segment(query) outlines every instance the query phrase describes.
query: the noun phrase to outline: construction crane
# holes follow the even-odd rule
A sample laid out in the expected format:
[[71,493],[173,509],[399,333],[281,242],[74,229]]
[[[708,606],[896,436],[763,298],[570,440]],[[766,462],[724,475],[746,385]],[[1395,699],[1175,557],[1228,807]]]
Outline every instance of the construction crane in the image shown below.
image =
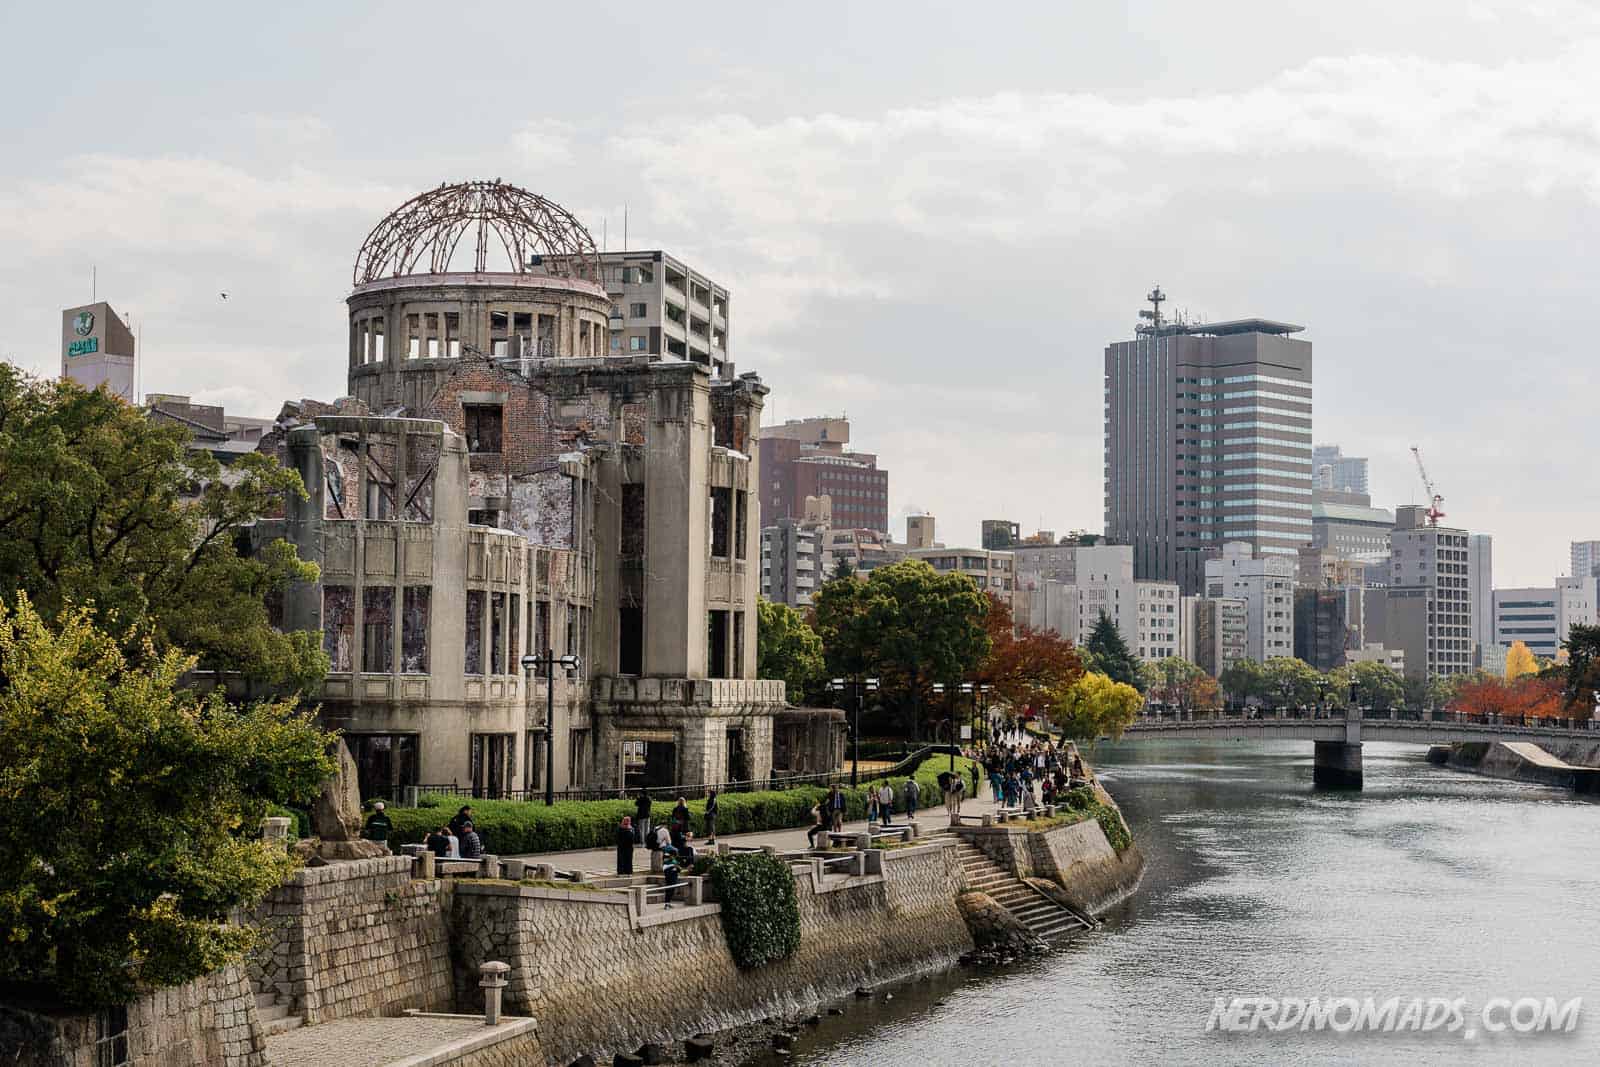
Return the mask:
[[1426,470],[1418,446],[1412,446],[1411,450],[1424,485],[1426,494],[1430,499],[1430,506],[1425,514],[1428,521],[1428,526],[1437,527],[1439,519],[1443,518],[1445,514],[1441,509],[1443,497],[1436,492],[1433,484]]

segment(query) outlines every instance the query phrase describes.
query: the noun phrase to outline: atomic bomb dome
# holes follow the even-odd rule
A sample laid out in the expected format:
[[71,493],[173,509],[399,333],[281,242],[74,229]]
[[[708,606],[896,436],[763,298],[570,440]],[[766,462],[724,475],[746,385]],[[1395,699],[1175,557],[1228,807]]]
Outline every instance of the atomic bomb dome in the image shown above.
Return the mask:
[[419,411],[462,356],[531,359],[602,356],[607,352],[612,302],[603,284],[599,251],[589,231],[565,208],[535,193],[496,180],[446,184],[412,198],[383,219],[370,231],[356,258],[348,304],[350,317],[349,392],[375,410]]

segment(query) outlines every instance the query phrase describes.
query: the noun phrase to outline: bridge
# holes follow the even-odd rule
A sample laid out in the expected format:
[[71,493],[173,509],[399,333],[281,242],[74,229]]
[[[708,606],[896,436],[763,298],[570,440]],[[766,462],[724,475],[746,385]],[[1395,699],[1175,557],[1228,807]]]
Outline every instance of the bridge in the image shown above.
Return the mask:
[[1240,740],[1287,739],[1311,740],[1314,744],[1313,781],[1321,787],[1360,789],[1362,785],[1362,745],[1364,740],[1434,745],[1479,742],[1567,740],[1577,738],[1600,742],[1600,718],[1548,718],[1438,711],[1351,709],[1344,711],[1286,708],[1225,712],[1189,712],[1142,716],[1125,730],[1121,740],[1182,739]]

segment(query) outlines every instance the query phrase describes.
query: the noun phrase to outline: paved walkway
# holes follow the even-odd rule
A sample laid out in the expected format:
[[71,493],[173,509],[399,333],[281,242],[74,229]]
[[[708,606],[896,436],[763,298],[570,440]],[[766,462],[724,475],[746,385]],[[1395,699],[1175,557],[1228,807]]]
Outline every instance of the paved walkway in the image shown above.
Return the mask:
[[[615,873],[616,852],[614,848],[579,850],[504,857],[550,864],[562,871],[579,870],[598,873]],[[806,827],[739,834],[719,834],[717,841],[751,848],[770,844],[783,851],[807,849]],[[923,807],[918,814],[919,825],[925,834],[942,828],[948,824],[942,800],[936,796],[933,807]],[[963,815],[977,815],[993,813],[999,805],[995,803],[986,780],[980,787],[980,799],[964,799],[961,810]],[[650,853],[641,846],[634,849],[634,872],[650,871]],[[863,832],[867,825],[865,819],[845,822],[844,831]],[[696,835],[690,842],[697,849],[705,845],[698,835],[698,817]],[[907,817],[901,812],[897,812],[891,825],[904,823]],[[666,812],[671,809],[658,803],[654,810]]]
[[274,1067],[382,1067],[448,1051],[466,1052],[473,1044],[508,1038],[527,1028],[528,1020],[504,1017],[500,1026],[490,1031],[483,1016],[418,1015],[409,1017],[341,1019],[268,1037],[267,1052]]

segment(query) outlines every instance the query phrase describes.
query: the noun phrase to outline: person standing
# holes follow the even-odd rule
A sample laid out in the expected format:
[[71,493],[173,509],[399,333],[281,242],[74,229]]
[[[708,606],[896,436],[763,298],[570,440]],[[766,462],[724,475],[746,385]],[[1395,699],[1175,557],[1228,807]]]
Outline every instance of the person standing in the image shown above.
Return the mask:
[[831,829],[834,832],[842,832],[845,808],[845,801],[840,786],[835,782],[830,788],[827,799],[827,808],[829,816]]
[[879,792],[879,812],[881,825],[886,827],[891,825],[895,801],[894,789],[886,779],[881,786]]
[[953,816],[959,818],[961,811],[961,804],[965,790],[965,780],[958,772],[953,778],[951,796],[952,796]]
[[980,786],[980,772],[978,762],[973,762],[969,769],[972,782],[971,789],[975,800],[978,799]]
[[637,839],[640,843],[648,846],[651,840],[650,833],[650,818],[652,806],[652,802],[647,790],[641,788],[635,803],[634,825]]
[[878,795],[877,791],[869,787],[867,793],[867,818],[869,830],[879,822],[880,818]]
[[704,811],[704,831],[707,845],[716,845],[716,825],[718,809],[717,791],[713,789],[709,791]]
[[812,805],[809,811],[809,816],[812,824],[807,833],[809,847],[816,848],[816,837],[827,830],[821,803]]
[[633,873],[633,856],[635,840],[631,817],[623,816],[615,834],[616,854],[616,874],[621,875]]
[[374,810],[365,823],[362,835],[365,839],[387,845],[387,838],[392,826],[391,822],[385,811],[385,802],[377,801],[374,806]]
[[914,819],[920,804],[920,787],[914,777],[908,776],[903,789],[906,808],[907,820]]
[[449,826],[453,834],[459,839],[464,825],[473,821],[473,815],[471,805],[461,807],[458,812],[449,822]]

